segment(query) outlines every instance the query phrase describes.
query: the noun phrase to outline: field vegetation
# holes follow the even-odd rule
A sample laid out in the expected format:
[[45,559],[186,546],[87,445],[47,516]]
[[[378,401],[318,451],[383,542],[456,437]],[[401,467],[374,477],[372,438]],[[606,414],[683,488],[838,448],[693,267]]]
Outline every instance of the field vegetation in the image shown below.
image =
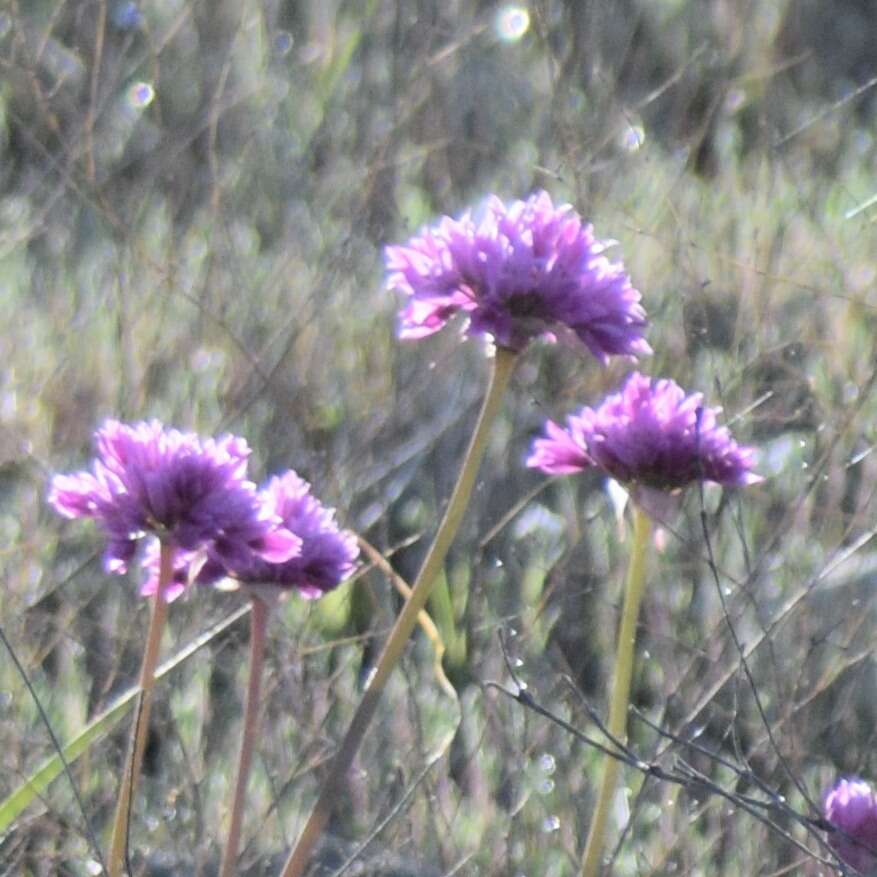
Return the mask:
[[[823,791],[841,774],[877,780],[877,644],[870,633],[877,610],[877,285],[875,89],[877,8],[855,0],[536,0],[532,3],[244,0],[8,0],[0,6],[0,623],[11,650],[0,655],[0,875],[99,874],[85,820],[105,844],[133,713],[118,710],[70,762],[83,806],[63,774],[36,787],[26,783],[56,750],[11,654],[15,655],[63,745],[134,686],[148,611],[134,571],[124,579],[104,573],[98,529],[59,518],[45,503],[50,476],[87,465],[94,431],[107,417],[247,436],[257,479],[292,466],[374,551],[353,579],[319,602],[290,597],[270,619],[263,722],[246,815],[242,874],[276,874],[300,831],[401,601],[383,560],[411,583],[450,492],[487,380],[484,346],[451,328],[417,343],[396,339],[399,299],[385,289],[383,247],[496,194],[508,201],[544,188],[613,239],[649,314],[652,355],[638,367],[704,393],[744,443],[757,446],[763,483],[743,491],[690,490],[675,524],[657,534],[641,621],[629,745],[643,765],[624,768],[607,850],[614,876],[842,874],[816,820]],[[428,607],[445,649],[442,673],[421,630],[412,641],[337,807],[313,874],[563,876],[577,873],[603,757],[572,731],[600,739],[592,714],[604,715],[630,530],[602,477],[546,478],[523,463],[542,426],[612,392],[632,365],[601,366],[564,345],[532,344],[517,368],[439,594]],[[162,658],[180,657],[160,682],[130,837],[135,874],[215,874],[240,731],[248,634],[239,594],[201,589],[172,604]],[[650,775],[647,764],[675,775],[677,783]]]

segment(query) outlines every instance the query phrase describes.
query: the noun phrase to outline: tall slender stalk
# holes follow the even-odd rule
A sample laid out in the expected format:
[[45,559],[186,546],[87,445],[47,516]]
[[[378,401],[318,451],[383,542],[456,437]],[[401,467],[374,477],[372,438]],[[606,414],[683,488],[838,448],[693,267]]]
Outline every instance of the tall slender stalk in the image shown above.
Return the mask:
[[162,540],[160,548],[160,562],[158,583],[151,602],[151,617],[140,671],[139,686],[141,690],[128,756],[126,760],[114,818],[108,863],[109,877],[121,877],[127,856],[128,833],[133,794],[139,780],[148,732],[152,695],[161,639],[165,624],[167,612],[166,589],[172,578],[173,571],[174,545]]
[[[623,741],[626,737],[627,717],[635,652],[636,626],[645,583],[648,549],[651,531],[651,518],[636,504],[634,510],[634,536],[625,585],[625,593],[617,646],[616,664],[607,725],[610,734]],[[596,877],[599,873],[606,826],[620,766],[616,759],[608,758],[605,763],[603,776],[582,861],[581,877]]]
[[377,708],[390,673],[398,662],[414,627],[420,612],[424,607],[468,506],[491,426],[500,410],[502,400],[516,362],[516,353],[499,347],[494,360],[489,386],[454,489],[443,517],[411,592],[389,636],[371,678],[331,767],[319,797],[299,839],[281,873],[281,877],[300,877],[342,791],[345,777]]
[[238,857],[245,800],[255,742],[259,723],[261,684],[269,606],[257,596],[252,596],[249,677],[246,698],[244,724],[229,827],[219,877],[233,877]]

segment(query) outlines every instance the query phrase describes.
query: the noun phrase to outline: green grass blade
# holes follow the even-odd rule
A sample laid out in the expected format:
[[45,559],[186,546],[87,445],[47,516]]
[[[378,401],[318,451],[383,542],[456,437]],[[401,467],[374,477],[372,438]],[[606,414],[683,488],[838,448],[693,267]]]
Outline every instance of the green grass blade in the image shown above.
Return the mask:
[[[6,832],[15,820],[34,799],[42,795],[48,787],[64,770],[60,754],[56,753],[50,757],[28,778],[0,804],[0,835]],[[105,736],[132,707],[140,690],[139,686],[135,686],[124,693],[106,710],[89,722],[63,749],[64,757],[70,765],[95,742]],[[251,611],[248,603],[206,631],[161,665],[156,673],[156,680],[161,679],[210,642],[213,638]]]

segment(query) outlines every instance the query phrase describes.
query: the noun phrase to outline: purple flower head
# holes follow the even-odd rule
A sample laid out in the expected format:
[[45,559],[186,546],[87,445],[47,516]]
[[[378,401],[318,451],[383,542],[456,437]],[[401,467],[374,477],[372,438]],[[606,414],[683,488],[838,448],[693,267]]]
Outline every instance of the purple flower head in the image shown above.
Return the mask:
[[206,550],[209,557],[231,565],[245,561],[254,552],[271,561],[287,560],[300,550],[300,540],[280,525],[280,521],[260,500],[254,484],[245,479],[249,448],[243,439],[231,436],[203,440],[194,434],[165,429],[158,421],[126,425],[110,419],[96,433],[98,456],[91,471],[53,477],[48,500],[58,512],[68,518],[89,517],[97,519],[108,537],[104,563],[109,572],[124,573],[134,555],[138,539],[149,531],[185,551]]
[[877,797],[869,784],[859,779],[840,779],[825,795],[823,809],[827,821],[837,830],[829,834],[828,841],[841,860],[864,875],[872,875],[877,869]]
[[568,418],[567,429],[549,421],[546,427],[547,437],[536,440],[526,464],[550,474],[567,474],[596,466],[620,482],[655,491],[672,492],[702,479],[726,485],[747,485],[763,480],[751,471],[755,456],[754,449],[737,445],[726,427],[717,425],[716,416],[721,409],[703,407],[701,393],[686,396],[683,390],[671,380],[654,380],[637,372],[630,375],[620,393],[609,396],[597,409],[586,407]]
[[614,242],[596,240],[591,226],[583,222],[570,205],[555,207],[548,193],[540,192],[523,201],[506,204],[492,196],[478,221],[468,211],[458,221],[445,216],[435,227],[426,228],[404,245],[386,247],[388,287],[409,297],[401,316],[400,338],[419,338],[438,332],[458,311],[468,316],[469,334],[490,334],[497,345],[519,352],[536,336],[554,340],[556,333],[578,339],[604,364],[610,355],[636,356],[652,352],[643,336],[648,320],[639,298],[621,264],[610,261],[604,253]]
[[[244,585],[264,593],[267,589],[296,590],[306,598],[316,598],[333,589],[354,571],[359,551],[355,537],[352,533],[340,530],[335,520],[334,511],[323,506],[310,492],[310,485],[291,470],[282,475],[272,478],[259,494],[268,513],[282,522],[283,527],[300,539],[301,550],[297,555],[282,562],[272,562],[252,552],[243,564],[232,565],[210,556],[194,575],[194,582],[204,585],[213,584],[228,576]],[[146,565],[147,577],[141,593],[153,593],[157,580],[157,559],[153,556]],[[186,564],[195,560],[195,555],[190,554],[181,558],[174,577],[183,588],[191,576]]]

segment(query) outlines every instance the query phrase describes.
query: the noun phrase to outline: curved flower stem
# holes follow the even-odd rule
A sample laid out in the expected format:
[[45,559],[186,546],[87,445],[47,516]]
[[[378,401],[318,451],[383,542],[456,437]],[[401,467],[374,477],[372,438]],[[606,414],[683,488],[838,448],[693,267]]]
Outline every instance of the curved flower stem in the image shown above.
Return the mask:
[[[635,650],[636,627],[642,595],[644,591],[647,556],[651,530],[651,518],[638,505],[634,505],[634,537],[626,580],[624,601],[618,638],[615,673],[612,690],[607,728],[612,736],[622,741],[626,739],[626,728]],[[606,825],[620,766],[616,759],[610,757],[605,764],[603,777],[582,861],[581,877],[598,877]]]
[[139,779],[148,732],[152,694],[161,639],[167,614],[166,587],[171,582],[173,571],[174,545],[162,540],[160,550],[159,580],[152,601],[151,617],[142,662],[139,681],[140,693],[131,742],[116,806],[108,863],[109,877],[121,877],[127,856],[127,847],[132,797]]
[[442,520],[409,596],[389,636],[366,689],[328,774],[319,797],[299,839],[281,873],[281,877],[301,877],[314,847],[342,790],[344,779],[376,710],[390,674],[400,658],[421,611],[424,607],[468,506],[491,426],[500,410],[502,400],[518,356],[512,351],[497,347],[490,383],[453,492]]
[[246,699],[244,725],[229,828],[222,860],[219,877],[233,877],[238,857],[245,799],[259,719],[261,682],[264,659],[266,632],[269,609],[268,605],[256,595],[252,599],[249,678]]

